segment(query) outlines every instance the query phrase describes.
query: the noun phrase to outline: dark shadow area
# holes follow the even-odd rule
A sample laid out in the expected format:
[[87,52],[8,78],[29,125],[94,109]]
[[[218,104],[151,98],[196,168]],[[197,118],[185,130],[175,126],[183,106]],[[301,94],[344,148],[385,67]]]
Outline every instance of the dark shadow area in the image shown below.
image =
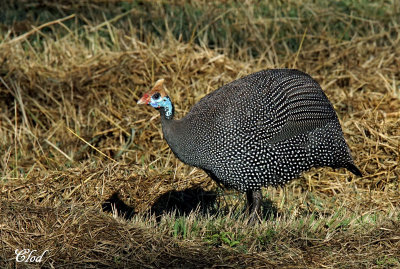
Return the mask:
[[[150,209],[150,213],[155,215],[157,222],[161,219],[162,215],[169,214],[173,214],[176,216],[182,216],[187,215],[196,210],[202,215],[209,214],[211,215],[224,214],[217,203],[217,199],[218,193],[213,191],[206,191],[201,188],[196,186],[196,187],[191,188],[180,191],[172,190],[160,196]],[[118,192],[116,192],[102,204],[103,211],[112,213],[114,209],[117,211],[119,216],[123,217],[124,219],[129,220],[135,215],[134,207],[127,205],[124,201],[120,199]],[[262,219],[275,219],[278,213],[278,209],[270,199],[263,199],[261,207]]]
[[122,216],[124,219],[129,220],[133,217],[135,213],[134,208],[125,204],[125,202],[120,199],[118,192],[115,192],[113,195],[102,204],[102,208],[104,212],[110,212],[112,213],[115,209],[118,213],[118,215]]
[[[191,212],[196,210],[202,214],[216,214],[217,210],[215,205],[216,203],[217,193],[212,191],[205,191],[199,187],[195,187],[179,191],[170,191],[160,196],[150,209],[151,214],[155,214],[157,221],[160,220],[161,216],[165,214],[175,214],[175,216],[180,216],[187,215]],[[124,201],[120,199],[118,192],[116,192],[102,204],[102,210],[105,212],[112,212],[116,210],[120,216],[129,221],[135,215],[134,207],[127,205]]]
[[164,194],[158,198],[151,208],[151,213],[155,215],[157,220],[159,220],[163,214],[167,214],[172,213],[178,216],[188,215],[192,211],[198,210],[199,213],[204,214],[216,214],[216,209],[215,202],[216,204],[217,193],[213,191],[205,191],[199,187],[195,187],[187,189],[180,191],[170,191]]

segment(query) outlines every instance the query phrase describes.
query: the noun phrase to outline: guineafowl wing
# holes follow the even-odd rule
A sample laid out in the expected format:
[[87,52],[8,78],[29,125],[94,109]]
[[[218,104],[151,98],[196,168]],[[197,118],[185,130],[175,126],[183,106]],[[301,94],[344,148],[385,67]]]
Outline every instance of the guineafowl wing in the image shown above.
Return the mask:
[[218,133],[229,132],[238,137],[255,137],[269,143],[274,143],[289,139],[300,134],[307,133],[319,127],[324,127],[330,120],[338,120],[331,104],[317,82],[308,75],[300,71],[291,69],[274,69],[260,71],[234,81],[223,86],[207,95],[194,105],[186,117],[188,121],[194,121],[205,126],[209,133],[214,131]]
[[336,114],[331,104],[317,82],[308,75],[296,70],[280,69],[282,70],[271,70],[265,71],[252,79],[252,86],[256,94],[247,94],[247,102],[239,98],[242,102],[241,105],[246,107],[246,113],[243,113],[236,124],[243,126],[243,130],[248,133],[256,134],[263,137],[265,142],[274,143],[289,139],[300,134],[307,133],[319,127],[323,127],[330,121],[337,120]]

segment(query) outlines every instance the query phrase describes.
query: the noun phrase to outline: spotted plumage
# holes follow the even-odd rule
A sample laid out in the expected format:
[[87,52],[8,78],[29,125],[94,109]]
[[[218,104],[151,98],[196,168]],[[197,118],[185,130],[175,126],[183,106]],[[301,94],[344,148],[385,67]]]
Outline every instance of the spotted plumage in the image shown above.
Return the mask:
[[[200,168],[207,172],[211,178],[227,187],[247,192],[249,206],[255,204],[252,211],[259,211],[260,187],[271,185],[282,185],[295,178],[312,167],[329,166],[335,168],[343,167],[358,175],[362,174],[354,164],[333,107],[317,82],[301,71],[289,69],[274,69],[259,71],[225,85],[202,98],[185,117],[179,120],[173,120],[173,106],[170,99],[162,88],[162,81],[158,81],[153,89],[142,97],[138,103],[150,104],[160,111],[164,137],[175,155],[183,162]],[[154,97],[164,97],[158,104]]]

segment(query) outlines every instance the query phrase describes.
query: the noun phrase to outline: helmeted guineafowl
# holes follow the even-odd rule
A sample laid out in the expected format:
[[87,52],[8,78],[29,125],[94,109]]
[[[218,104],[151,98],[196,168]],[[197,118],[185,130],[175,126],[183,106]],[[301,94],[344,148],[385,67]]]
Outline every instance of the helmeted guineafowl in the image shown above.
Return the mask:
[[259,71],[225,85],[207,95],[198,102],[184,118],[174,121],[174,106],[163,88],[164,79],[158,80],[152,90],[142,96],[137,104],[149,104],[160,111],[162,128],[165,139],[174,153],[182,162],[202,169],[214,180],[230,188],[246,192],[248,208],[253,218],[258,215],[261,203],[261,187],[271,185],[283,185],[313,167],[329,166],[335,168],[346,168],[356,175],[361,176],[361,172],[354,164],[343,135],[339,121],[333,107],[317,82],[308,75],[300,71],[291,69],[274,69]]

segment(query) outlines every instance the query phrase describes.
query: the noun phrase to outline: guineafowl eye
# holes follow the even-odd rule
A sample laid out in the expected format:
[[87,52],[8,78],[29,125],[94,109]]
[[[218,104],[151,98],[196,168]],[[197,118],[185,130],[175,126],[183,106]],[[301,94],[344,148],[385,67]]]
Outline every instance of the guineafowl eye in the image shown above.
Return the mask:
[[158,93],[156,93],[151,97],[155,100],[159,99],[161,95],[159,94],[161,93],[156,92]]

